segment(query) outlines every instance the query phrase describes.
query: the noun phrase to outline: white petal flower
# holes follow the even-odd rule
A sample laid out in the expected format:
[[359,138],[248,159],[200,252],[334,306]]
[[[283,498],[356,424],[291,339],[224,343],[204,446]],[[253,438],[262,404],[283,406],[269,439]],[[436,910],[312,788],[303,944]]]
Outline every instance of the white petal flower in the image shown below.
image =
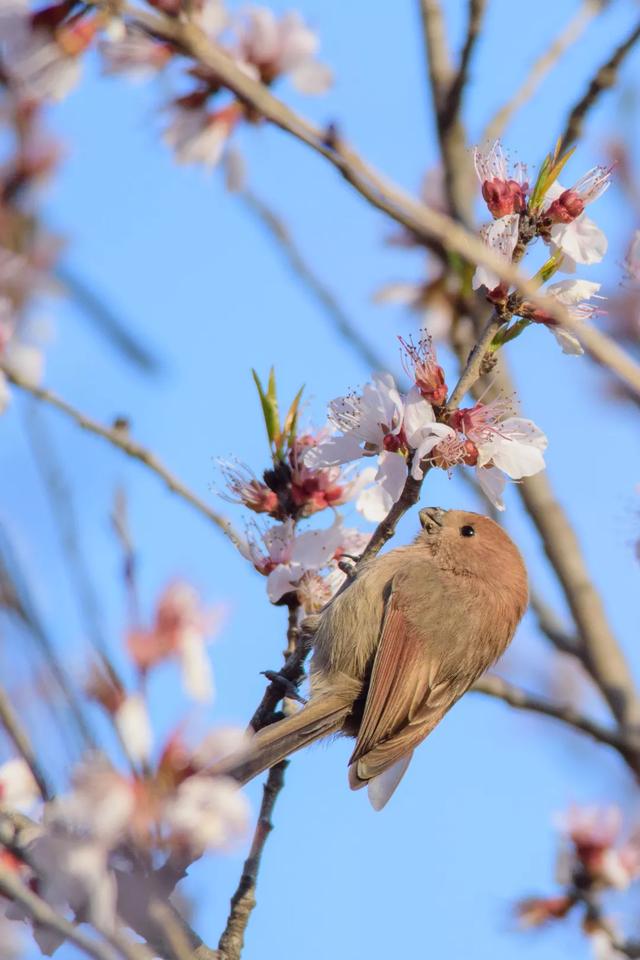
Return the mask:
[[192,627],[187,627],[181,633],[178,650],[182,673],[182,678],[185,691],[195,701],[203,703],[209,703],[213,700],[214,690],[213,673],[206,649],[205,634],[199,629]]
[[476,469],[476,477],[480,486],[487,498],[494,506],[498,511],[505,511],[505,505],[502,497],[506,484],[506,479],[504,474],[499,471],[496,467],[481,467]]
[[[577,263],[586,264],[595,264],[602,260],[607,251],[608,243],[606,236],[584,212],[568,223],[555,223],[552,227],[550,233],[551,247],[554,252],[560,250],[564,255],[559,268],[565,272],[574,273]],[[546,193],[543,208],[546,209],[565,192],[565,188],[556,181]]]
[[[590,319],[598,309],[596,305],[588,302],[592,297],[596,297],[601,284],[590,281],[576,279],[560,281],[550,285],[546,288],[545,292],[556,299],[567,307],[569,313],[577,319],[584,321]],[[556,338],[565,354],[581,355],[584,351],[576,335],[556,323],[552,322],[547,324],[548,328]]]
[[[482,229],[481,238],[485,244],[506,261],[511,262],[518,238],[519,220],[519,214],[509,214],[496,220]],[[483,286],[490,291],[495,290],[500,284],[500,278],[495,272],[484,266],[478,265],[474,274],[472,284],[474,290]]]
[[395,502],[399,499],[408,475],[408,470],[406,460],[401,454],[390,452],[384,452],[380,456],[378,461],[379,465],[373,485],[360,494],[356,506],[359,512],[368,520],[372,522],[379,522],[384,519]]
[[514,480],[533,475],[544,469],[545,465],[543,453],[548,444],[547,437],[532,421],[518,417],[510,417],[500,423],[499,427],[488,440],[478,444],[478,466],[482,467],[490,463]]
[[176,108],[174,118],[163,134],[164,142],[174,149],[176,162],[183,165],[201,164],[210,169],[217,165],[221,158],[232,128],[233,118],[226,112],[221,111],[217,114],[210,113],[203,109]]

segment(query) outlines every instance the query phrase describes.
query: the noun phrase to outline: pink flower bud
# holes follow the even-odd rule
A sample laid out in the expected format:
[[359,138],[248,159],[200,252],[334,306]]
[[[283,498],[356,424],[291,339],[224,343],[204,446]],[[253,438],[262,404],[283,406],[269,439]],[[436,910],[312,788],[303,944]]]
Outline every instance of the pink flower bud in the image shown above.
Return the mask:
[[482,195],[492,216],[497,219],[513,213],[523,213],[526,209],[526,196],[527,184],[521,184],[512,179],[504,180],[493,178],[482,183]]
[[584,212],[585,203],[581,196],[573,189],[567,189],[558,198],[551,203],[546,212],[547,216],[555,223],[559,223],[566,224],[570,223]]

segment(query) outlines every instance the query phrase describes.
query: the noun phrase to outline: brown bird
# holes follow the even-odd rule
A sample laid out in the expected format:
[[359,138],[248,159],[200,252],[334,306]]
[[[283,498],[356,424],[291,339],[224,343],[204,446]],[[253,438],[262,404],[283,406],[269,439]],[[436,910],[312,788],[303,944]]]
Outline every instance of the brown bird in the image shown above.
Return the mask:
[[316,739],[338,732],[357,739],[349,764],[349,782],[353,790],[367,785],[373,808],[381,809],[395,790],[410,761],[413,752],[460,697],[505,651],[528,604],[527,574],[520,553],[503,529],[490,519],[474,513],[428,507],[419,513],[422,529],[412,545],[398,548],[362,564],[353,578],[312,622],[315,647],[310,668],[311,696],[307,705],[294,715],[260,730],[254,737],[249,756],[224,768],[225,772],[244,782]]

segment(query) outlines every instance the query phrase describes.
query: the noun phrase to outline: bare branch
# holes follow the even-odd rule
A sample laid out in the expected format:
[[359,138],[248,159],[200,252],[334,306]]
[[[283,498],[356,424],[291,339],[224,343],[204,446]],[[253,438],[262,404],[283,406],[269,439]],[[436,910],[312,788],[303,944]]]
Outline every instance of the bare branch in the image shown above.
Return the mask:
[[553,703],[528,693],[498,676],[489,675],[481,678],[472,686],[471,691],[485,694],[501,700],[515,708],[535,712],[562,722],[570,727],[587,735],[602,744],[613,748],[619,753],[637,776],[640,771],[640,755],[633,745],[626,738],[615,731],[606,728],[579,713],[573,706]]
[[540,595],[536,590],[530,590],[530,608],[536,616],[538,626],[541,631],[559,652],[576,657],[580,656],[579,638],[569,633],[552,608]]
[[27,734],[22,727],[4,690],[0,687],[0,720],[18,753],[26,762],[36,782],[43,800],[48,800],[51,794],[44,774],[40,766]]
[[83,429],[103,438],[132,458],[140,462],[159,477],[169,489],[190,504],[223,532],[241,553],[244,548],[244,542],[227,519],[212,509],[191,491],[159,461],[157,457],[130,437],[126,429],[118,426],[107,427],[89,418],[53,392],[37,386],[7,366],[0,364],[0,368],[11,383],[63,413]]
[[575,533],[566,514],[554,494],[546,473],[542,472],[524,480],[517,486],[520,496],[541,537],[545,551],[555,570],[574,618],[581,641],[582,657],[589,672],[597,682],[614,715],[627,730],[628,735],[640,733],[640,704],[627,663],[609,625],[602,601],[590,577]]
[[433,100],[438,113],[441,110],[449,91],[453,73],[448,52],[448,46],[443,14],[439,0],[419,0],[420,11],[429,77]]
[[560,152],[564,152],[575,143],[581,134],[586,115],[596,102],[602,93],[612,87],[616,83],[619,67],[640,38],[640,22],[637,22],[624,41],[615,49],[613,53],[599,69],[591,81],[585,93],[575,104],[568,117],[560,144]]
[[231,901],[231,909],[225,929],[219,941],[219,952],[220,960],[239,960],[243,948],[245,932],[252,912],[256,904],[255,891],[262,856],[267,839],[273,827],[272,820],[273,812],[277,798],[284,785],[284,774],[289,761],[283,760],[270,769],[264,785],[262,802],[250,851],[244,865],[240,881]]
[[353,347],[370,370],[376,371],[385,369],[385,361],[368,343],[337,299],[335,295],[306,260],[295,242],[287,225],[278,214],[251,190],[245,188],[237,192],[247,208],[266,229],[278,245],[294,274],[324,311],[337,333]]
[[525,80],[513,96],[498,112],[488,124],[481,137],[481,142],[493,141],[501,137],[513,116],[535,93],[544,78],[553,68],[564,54],[580,37],[593,18],[601,11],[604,5],[601,0],[584,0],[581,6],[550,46],[535,62]]
[[443,109],[444,116],[456,117],[460,110],[462,95],[468,80],[469,67],[474,49],[479,38],[483,19],[486,7],[486,0],[468,0],[468,18],[466,38],[461,54],[457,72],[450,86]]

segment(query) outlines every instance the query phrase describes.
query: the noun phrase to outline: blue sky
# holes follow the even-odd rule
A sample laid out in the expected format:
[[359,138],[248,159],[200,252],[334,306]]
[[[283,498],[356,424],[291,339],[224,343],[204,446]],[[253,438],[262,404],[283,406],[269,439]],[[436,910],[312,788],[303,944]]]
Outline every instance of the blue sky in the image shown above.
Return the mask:
[[[162,85],[138,86],[102,78],[90,62],[82,87],[51,113],[50,124],[66,143],[67,159],[47,199],[47,220],[68,237],[67,263],[99,292],[162,358],[162,374],[148,379],[123,362],[70,302],[55,303],[56,333],[48,352],[46,382],[81,409],[105,422],[124,412],[135,436],[157,453],[193,490],[213,503],[214,457],[234,454],[258,470],[266,464],[266,446],[249,368],[265,373],[275,363],[282,397],[291,397],[304,381],[310,422],[322,423],[326,401],[365,381],[371,371],[335,336],[322,313],[289,273],[279,252],[215,175],[176,167],[158,136],[158,108],[168,93]],[[632,784],[617,758],[558,727],[470,694],[419,750],[393,802],[379,815],[346,786],[347,741],[314,747],[292,761],[263,862],[256,909],[247,935],[246,960],[292,951],[305,960],[403,955],[493,958],[587,956],[587,949],[571,924],[532,940],[514,933],[508,906],[514,897],[553,889],[554,839],[549,817],[569,802],[618,799],[633,810]],[[263,691],[262,669],[278,667],[286,614],[267,604],[263,581],[218,533],[142,468],[47,410],[42,414],[70,483],[88,569],[99,591],[102,623],[118,660],[126,613],[119,552],[108,518],[116,487],[126,487],[143,603],[149,615],[161,587],[176,574],[191,579],[210,602],[225,601],[231,610],[227,626],[211,649],[219,692],[213,711],[191,717],[196,729],[218,722],[246,723]],[[638,567],[631,547],[638,534],[640,452],[631,412],[604,399],[601,378],[588,361],[564,357],[546,331],[537,328],[509,348],[523,408],[549,435],[548,472],[580,535],[612,620],[636,671]],[[417,190],[423,173],[437,159],[415,3],[304,2],[300,8],[321,33],[323,58],[335,68],[337,83],[329,95],[312,101],[282,85],[281,96],[321,124],[333,119],[364,155],[408,189]],[[415,324],[401,309],[372,305],[371,293],[387,280],[420,278],[421,257],[383,244],[394,226],[370,208],[320,159],[279,131],[260,126],[240,136],[252,186],[283,215],[304,252],[372,343],[396,367],[396,335]],[[0,423],[0,501],[43,617],[71,673],[82,670],[87,642],[52,519],[24,434],[23,397]],[[474,64],[465,111],[472,140],[523,77],[528,66],[574,12],[574,2],[534,5],[492,0]],[[538,164],[560,131],[564,115],[599,62],[637,16],[637,3],[617,0],[543,85],[539,97],[516,118],[504,142],[521,159]],[[206,941],[216,942],[244,858],[242,850],[197,864],[183,888],[196,899],[196,926]],[[610,255],[586,275],[616,292],[624,241],[635,224],[614,189],[594,207],[594,217],[611,235]],[[522,685],[533,690],[560,670],[525,620],[507,666]],[[606,139],[621,121],[615,94],[592,112],[585,142],[570,164],[568,181],[602,158]],[[508,525],[524,552],[533,578],[563,610],[534,533],[509,490]],[[152,705],[159,738],[186,712],[169,669],[152,682]],[[478,507],[462,483],[432,471],[423,501],[450,507]],[[61,777],[62,755],[35,708],[31,718],[36,739]],[[464,2],[445,3],[453,37],[460,33]],[[622,72],[624,89],[636,89],[639,63],[631,59]],[[15,663],[17,636],[0,655],[4,671]],[[412,514],[401,525],[398,543],[411,538],[417,522]],[[256,810],[260,786],[248,789]]]

